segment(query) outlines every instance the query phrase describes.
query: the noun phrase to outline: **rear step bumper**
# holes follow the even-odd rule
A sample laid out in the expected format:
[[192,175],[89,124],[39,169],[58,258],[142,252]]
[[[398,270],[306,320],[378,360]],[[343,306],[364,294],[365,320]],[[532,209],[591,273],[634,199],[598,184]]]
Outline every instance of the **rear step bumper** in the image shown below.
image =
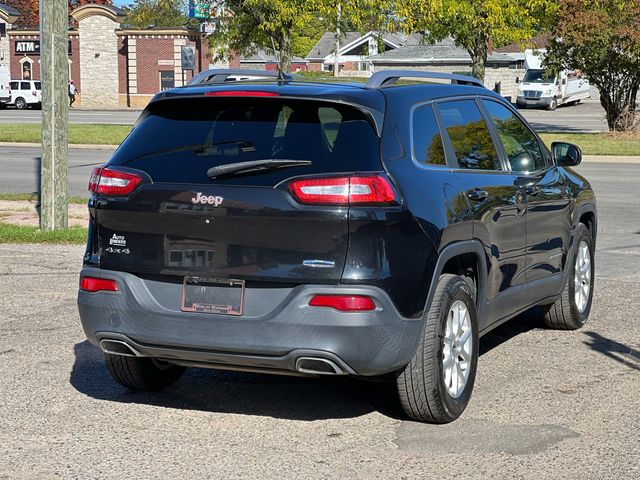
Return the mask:
[[[86,267],[81,275],[117,280],[119,290],[115,292],[78,292],[78,304],[81,321],[88,339],[95,345],[110,353],[159,358],[183,365],[236,370],[299,374],[323,374],[380,375],[400,369],[409,362],[417,347],[422,327],[421,320],[402,318],[384,290],[370,286],[353,287],[314,285],[299,285],[289,289],[247,288],[245,299],[248,304],[245,317],[181,312],[180,307],[181,284],[168,284],[161,286],[132,274]],[[344,313],[333,309],[307,306],[310,299],[315,294],[369,295],[377,304],[374,311]]]

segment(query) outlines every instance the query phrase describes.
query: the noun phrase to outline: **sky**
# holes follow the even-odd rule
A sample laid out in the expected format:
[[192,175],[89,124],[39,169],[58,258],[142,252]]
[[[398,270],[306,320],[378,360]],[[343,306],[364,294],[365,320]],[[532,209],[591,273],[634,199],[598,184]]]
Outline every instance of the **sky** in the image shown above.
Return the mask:
[[129,4],[133,3],[133,0],[114,0],[113,3],[116,6],[120,7],[129,5]]

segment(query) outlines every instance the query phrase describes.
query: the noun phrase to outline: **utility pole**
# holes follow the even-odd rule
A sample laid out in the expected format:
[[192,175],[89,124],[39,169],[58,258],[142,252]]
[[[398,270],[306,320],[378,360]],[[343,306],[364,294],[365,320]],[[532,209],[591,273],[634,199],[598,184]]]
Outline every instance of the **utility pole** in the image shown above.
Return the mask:
[[68,156],[68,107],[69,103],[68,92],[68,0],[40,0],[39,6],[40,14],[41,76],[42,86],[42,145],[40,191],[40,229],[48,231],[68,228],[67,186]]
[[338,3],[337,8],[336,28],[335,41],[335,47],[334,70],[334,75],[335,77],[339,76],[339,60],[340,38],[340,32],[341,10],[341,3]]

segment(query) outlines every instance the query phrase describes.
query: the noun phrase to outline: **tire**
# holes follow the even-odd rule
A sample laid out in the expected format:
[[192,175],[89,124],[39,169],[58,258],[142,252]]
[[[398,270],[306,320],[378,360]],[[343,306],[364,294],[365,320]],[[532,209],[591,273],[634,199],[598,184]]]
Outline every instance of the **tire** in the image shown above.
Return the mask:
[[122,356],[105,353],[106,364],[110,374],[121,385],[135,391],[153,391],[162,389],[171,386],[179,380],[184,372],[186,368],[147,358]]
[[[576,248],[568,267],[570,268],[560,297],[552,304],[543,307],[544,317],[544,322],[548,328],[566,330],[577,330],[586,324],[592,304],[594,280],[594,269],[593,240],[587,227],[583,224],[579,224],[576,239]],[[588,282],[588,291],[585,293],[585,282]],[[586,266],[585,257],[588,262]]]
[[22,110],[26,109],[28,106],[26,102],[23,97],[19,97],[15,100],[14,104],[17,109]]
[[552,99],[552,100],[548,107],[547,108],[548,110],[553,111],[557,109],[558,105],[558,104],[556,99]]
[[[449,274],[441,275],[438,282],[431,307],[426,316],[426,324],[416,352],[410,363],[398,374],[396,381],[400,402],[406,414],[414,420],[435,423],[448,423],[456,419],[462,414],[469,402],[472,392],[476,374],[479,346],[476,308],[473,299],[473,294],[468,283],[463,277]],[[457,324],[455,312],[461,306],[467,307],[461,337],[466,338],[458,348],[457,353],[452,351],[451,342],[446,339],[459,340],[457,336],[447,328],[447,324]],[[466,381],[456,389],[456,385],[451,381],[455,371],[463,375],[466,371]],[[444,362],[448,359],[454,359],[451,367],[445,368]],[[458,371],[459,366],[464,367]]]

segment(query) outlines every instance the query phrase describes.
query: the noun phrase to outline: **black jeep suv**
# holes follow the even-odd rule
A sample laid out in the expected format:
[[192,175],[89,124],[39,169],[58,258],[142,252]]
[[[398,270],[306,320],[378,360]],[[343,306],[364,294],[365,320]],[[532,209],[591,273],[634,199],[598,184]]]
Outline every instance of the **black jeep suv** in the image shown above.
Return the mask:
[[401,404],[412,419],[443,423],[456,419],[468,405],[475,379],[480,336],[523,311],[538,305],[548,327],[577,330],[587,321],[592,301],[597,218],[594,194],[587,181],[570,168],[582,160],[579,148],[560,142],[547,147],[510,104],[469,77],[422,72],[388,71],[375,73],[366,85],[315,83],[261,72],[261,79],[227,82],[234,71],[206,72],[191,85],[162,92],[151,101],[128,136],[107,164],[94,170],[90,183],[90,228],[77,302],[86,337],[105,352],[108,369],[119,383],[134,390],[159,389],[174,384],[188,366],[247,371],[307,375],[395,376]]

